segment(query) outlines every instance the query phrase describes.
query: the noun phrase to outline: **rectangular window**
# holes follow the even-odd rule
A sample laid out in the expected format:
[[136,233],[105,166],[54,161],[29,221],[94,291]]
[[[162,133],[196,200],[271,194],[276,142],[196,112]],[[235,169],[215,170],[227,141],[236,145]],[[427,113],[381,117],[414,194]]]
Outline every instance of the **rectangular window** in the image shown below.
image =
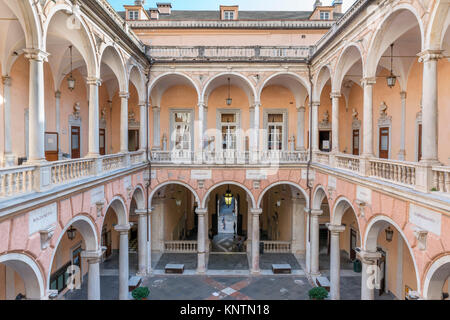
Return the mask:
[[129,11],[129,20],[138,20],[139,18],[139,12],[135,10],[131,11]]
[[224,11],[224,20],[234,20],[234,11]]
[[191,149],[191,143],[192,139],[191,134],[191,112],[172,112],[172,122],[174,130],[172,134],[172,144],[175,150],[179,150],[190,151]]
[[268,150],[283,150],[284,133],[283,126],[284,123],[283,114],[268,114],[268,147],[267,145]]
[[221,116],[221,122],[222,148],[224,150],[237,150],[237,126],[238,128],[237,119],[237,113],[222,113]]
[[328,20],[330,19],[330,15],[329,11],[320,11],[320,19],[323,20]]

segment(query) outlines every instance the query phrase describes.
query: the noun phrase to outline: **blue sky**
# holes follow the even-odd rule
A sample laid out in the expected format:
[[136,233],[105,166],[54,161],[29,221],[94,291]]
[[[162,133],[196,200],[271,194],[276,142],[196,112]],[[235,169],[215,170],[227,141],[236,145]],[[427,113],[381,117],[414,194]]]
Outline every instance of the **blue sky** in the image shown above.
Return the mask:
[[[316,0],[145,0],[145,8],[156,7],[156,2],[172,2],[172,10],[218,10],[220,5],[239,5],[240,10],[287,10],[300,11],[304,10],[307,11],[312,10],[313,4]],[[123,11],[123,4],[134,4],[134,0],[108,0],[116,10]],[[357,0],[344,0],[344,10],[346,10]],[[333,0],[322,0],[323,5],[330,5]]]

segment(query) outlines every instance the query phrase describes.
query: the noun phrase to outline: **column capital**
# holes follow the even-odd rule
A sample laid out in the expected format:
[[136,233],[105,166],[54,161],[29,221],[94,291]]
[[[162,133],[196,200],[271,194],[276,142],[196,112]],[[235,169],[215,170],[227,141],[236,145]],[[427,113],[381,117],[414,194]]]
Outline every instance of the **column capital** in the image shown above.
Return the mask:
[[417,54],[419,62],[426,62],[434,60],[436,61],[442,58],[443,58],[442,52],[444,51],[442,50],[425,50]]
[[208,213],[208,209],[204,208],[197,208],[195,211],[198,216],[203,215],[203,216],[207,214]]
[[251,208],[250,211],[251,214],[254,215],[261,215],[262,213],[262,209],[258,208]]
[[122,234],[123,233],[128,233],[128,232],[130,229],[130,224],[127,224],[123,225],[117,225],[113,228],[117,231]]
[[56,99],[60,99],[61,95],[61,93],[58,89],[55,93],[55,97]]
[[153,106],[151,107],[153,111],[153,112],[158,111],[160,111],[160,107],[158,106]]
[[48,61],[48,57],[50,54],[39,49],[24,49],[25,55],[26,58],[31,60],[42,61]]
[[335,92],[331,92],[330,94],[330,98],[332,99],[336,98],[340,98],[341,97],[341,93],[336,91]]
[[[319,216],[323,214],[323,210],[315,209],[311,209],[310,215],[311,214],[313,216]],[[305,210],[308,214],[309,210],[309,209],[305,208]]]
[[198,107],[206,107],[206,105],[203,101],[199,101],[197,104]]
[[407,92],[405,91],[401,91],[400,94],[401,99],[403,100],[407,98]]
[[101,86],[102,82],[103,81],[99,78],[95,77],[87,77],[86,80],[87,85],[90,85]]
[[[135,214],[138,215],[145,215],[147,214],[147,210],[145,209],[135,209]],[[149,214],[151,210],[149,208]]]
[[375,84],[376,84],[376,77],[366,77],[361,79],[361,85],[364,86],[371,86]]
[[300,205],[306,205],[306,200],[303,198],[292,198],[291,201],[292,203]]
[[305,112],[306,110],[305,106],[300,106],[296,107],[297,112]]
[[318,107],[316,108],[320,107],[320,101],[312,101],[311,103],[312,107]]
[[334,225],[330,223],[327,223],[326,225],[329,230],[332,234],[337,234],[341,233],[345,231],[345,226],[343,225]]
[[381,254],[380,252],[376,252],[361,250],[362,251],[357,252],[357,256],[361,261],[362,262],[369,265],[373,265],[377,263],[377,260],[381,258]]
[[142,101],[139,101],[138,104],[139,107],[145,107],[146,106],[146,102]]
[[10,76],[2,76],[2,82],[4,86],[11,86],[12,81]]
[[101,249],[96,251],[91,251],[85,250],[81,252],[81,257],[87,259],[88,263],[99,263],[101,259],[104,252],[105,251]]
[[259,101],[255,101],[253,105],[254,108],[258,107],[258,109],[261,105],[261,102]]
[[119,97],[125,99],[129,99],[129,92],[128,92],[123,91],[119,92]]

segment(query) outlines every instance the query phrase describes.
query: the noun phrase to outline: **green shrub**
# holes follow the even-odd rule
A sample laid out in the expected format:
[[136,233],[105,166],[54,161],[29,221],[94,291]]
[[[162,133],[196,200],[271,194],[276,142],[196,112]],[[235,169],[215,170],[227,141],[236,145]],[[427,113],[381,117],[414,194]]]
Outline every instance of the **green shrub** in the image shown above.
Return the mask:
[[328,292],[325,288],[321,287],[315,287],[308,291],[310,299],[319,300],[323,300],[328,297]]
[[148,297],[148,296],[150,292],[148,288],[149,287],[138,287],[132,291],[132,297],[137,300],[141,300]]

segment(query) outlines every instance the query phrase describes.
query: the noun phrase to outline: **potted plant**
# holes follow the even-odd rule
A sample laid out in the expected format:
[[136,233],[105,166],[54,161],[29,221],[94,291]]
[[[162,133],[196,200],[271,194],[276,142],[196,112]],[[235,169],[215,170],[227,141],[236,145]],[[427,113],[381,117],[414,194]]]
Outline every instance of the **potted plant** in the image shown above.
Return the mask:
[[132,291],[132,297],[136,300],[147,300],[147,298],[150,292],[149,291],[148,287],[138,287]]
[[310,290],[309,291],[308,293],[311,300],[323,300],[328,297],[328,292],[325,288],[321,287],[315,287]]

